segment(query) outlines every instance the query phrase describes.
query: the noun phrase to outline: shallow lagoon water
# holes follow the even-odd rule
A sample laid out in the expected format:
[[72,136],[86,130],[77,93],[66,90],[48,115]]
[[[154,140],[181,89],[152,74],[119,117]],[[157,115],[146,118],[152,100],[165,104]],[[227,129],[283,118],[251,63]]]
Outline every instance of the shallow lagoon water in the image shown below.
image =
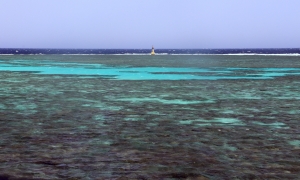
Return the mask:
[[104,76],[113,77],[118,80],[194,80],[208,80],[231,79],[268,79],[279,76],[294,75],[300,75],[300,68],[220,68],[216,67],[206,68],[191,68],[183,67],[179,68],[169,67],[111,67],[100,64],[67,63],[43,61],[12,60],[7,63],[1,63],[0,71],[31,72],[35,72],[39,74],[58,75],[71,75],[94,76]]
[[0,144],[0,177],[39,179],[190,179],[296,179],[300,176],[299,121],[300,78],[299,74],[300,62],[299,57],[225,56],[125,56],[23,56],[0,56],[0,95],[1,99],[0,106],[1,139]]

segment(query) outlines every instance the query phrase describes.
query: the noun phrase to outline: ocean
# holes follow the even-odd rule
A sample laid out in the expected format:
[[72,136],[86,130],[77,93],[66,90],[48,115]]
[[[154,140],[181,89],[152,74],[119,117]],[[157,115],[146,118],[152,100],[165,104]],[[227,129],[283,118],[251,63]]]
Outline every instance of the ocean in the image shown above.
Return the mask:
[[[22,55],[54,54],[71,55],[149,55],[152,50],[146,49],[52,49],[16,48],[0,48],[0,54],[13,55],[19,54]],[[252,49],[247,49],[156,49],[155,51],[157,55],[205,55],[212,54],[217,55],[215,54],[222,55],[258,55],[256,54],[263,55],[273,55],[271,54],[280,55],[300,55],[300,48],[279,48],[265,49],[267,48],[262,49],[260,48]]]
[[37,179],[201,179],[294,179],[300,178],[300,130],[299,126],[300,116],[300,49],[209,49],[205,50],[171,49],[157,49],[155,57],[150,55],[151,50],[124,50],[32,49],[0,49],[0,179],[18,178]]

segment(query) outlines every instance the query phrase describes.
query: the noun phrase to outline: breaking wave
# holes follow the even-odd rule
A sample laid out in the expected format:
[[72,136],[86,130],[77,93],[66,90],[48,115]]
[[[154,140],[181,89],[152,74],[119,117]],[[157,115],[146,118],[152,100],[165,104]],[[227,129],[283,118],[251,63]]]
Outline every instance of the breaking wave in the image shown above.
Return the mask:
[[[156,49],[155,51],[156,55],[236,55],[243,56],[248,55],[275,56],[300,56],[300,49],[298,48],[287,49],[281,48],[283,49]],[[4,49],[4,48],[0,49],[0,55],[150,55],[151,49],[24,49],[8,48]]]

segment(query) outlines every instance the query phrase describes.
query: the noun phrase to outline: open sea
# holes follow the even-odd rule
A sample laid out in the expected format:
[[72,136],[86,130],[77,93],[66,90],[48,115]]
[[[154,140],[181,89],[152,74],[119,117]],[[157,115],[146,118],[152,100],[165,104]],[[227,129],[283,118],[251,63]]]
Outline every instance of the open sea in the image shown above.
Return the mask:
[[29,180],[47,180],[63,179],[70,180],[123,179],[159,179],[211,180],[268,179],[299,179],[300,175],[300,49],[157,49],[155,57],[150,55],[151,49],[0,49],[0,179]]

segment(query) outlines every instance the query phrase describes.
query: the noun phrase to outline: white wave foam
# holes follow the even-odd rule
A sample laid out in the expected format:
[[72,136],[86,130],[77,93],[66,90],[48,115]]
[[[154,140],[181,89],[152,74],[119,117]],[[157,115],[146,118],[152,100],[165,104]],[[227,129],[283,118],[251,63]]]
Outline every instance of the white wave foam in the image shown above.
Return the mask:
[[[61,54],[62,55],[152,55],[149,53],[125,53],[123,54]],[[165,53],[156,53],[156,55],[169,55],[171,54]],[[57,54],[57,55],[61,55],[59,54]]]
[[167,54],[170,55],[199,55],[199,56],[203,55],[218,56],[300,56],[300,54],[295,54],[297,53],[293,54],[265,54],[249,53],[235,53],[237,54],[231,53],[233,54]]
[[[17,55],[48,55],[46,54],[14,54]],[[50,54],[49,53],[49,55],[50,55]]]
[[254,56],[252,55],[259,56],[300,56],[300,54],[296,53],[279,54],[266,54],[250,53],[238,53],[236,54],[211,54],[214,55],[237,55],[244,56],[248,55],[252,56],[250,55]]
[[74,56],[72,55],[77,56],[82,56],[95,55],[131,55],[129,54],[52,54],[55,55],[70,55]]
[[[157,53],[154,55],[181,55],[188,56],[186,55],[197,56],[207,56],[205,55],[214,56],[300,56],[300,54],[296,53],[280,54],[267,54],[249,53],[240,53],[222,54],[205,54],[201,53],[189,54],[177,54],[161,53]],[[38,53],[40,54],[0,54],[1,55],[74,55],[83,56],[94,55],[92,56],[99,55],[145,55],[150,56],[150,53],[133,53],[115,54],[44,54]]]

